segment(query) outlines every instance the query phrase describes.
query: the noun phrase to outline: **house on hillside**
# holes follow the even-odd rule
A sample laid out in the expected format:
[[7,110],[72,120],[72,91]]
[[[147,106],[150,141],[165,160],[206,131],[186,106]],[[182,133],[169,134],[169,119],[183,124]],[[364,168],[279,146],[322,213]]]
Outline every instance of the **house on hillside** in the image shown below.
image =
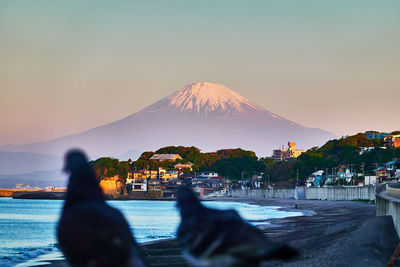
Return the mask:
[[192,170],[193,163],[188,162],[186,163],[179,163],[175,165],[174,164],[174,168],[180,170],[185,169],[189,169],[191,172]]
[[159,178],[163,180],[178,179],[178,171],[169,171],[165,172],[162,172],[164,173],[160,174]]
[[384,137],[383,142],[385,147],[395,148],[399,148],[400,146],[400,134],[398,135],[388,135]]
[[281,161],[293,158],[295,158],[299,157],[302,153],[307,152],[304,150],[296,149],[296,142],[288,142],[288,149],[279,149],[273,150],[272,159],[276,160],[277,161]]
[[173,162],[177,160],[182,160],[182,157],[180,155],[176,154],[155,154],[149,159],[151,160],[155,160],[160,162],[165,161],[171,161]]
[[388,133],[382,133],[371,131],[367,131],[369,132],[365,132],[364,134],[367,138],[371,140],[376,139],[378,139],[383,140],[386,135],[387,137]]
[[149,179],[153,179],[157,178],[157,171],[155,170],[139,170],[141,171],[128,172],[127,181],[127,183],[131,183],[132,180]]
[[375,149],[375,147],[360,147],[359,150],[360,148],[359,155],[365,154],[363,153],[368,152],[369,152]]

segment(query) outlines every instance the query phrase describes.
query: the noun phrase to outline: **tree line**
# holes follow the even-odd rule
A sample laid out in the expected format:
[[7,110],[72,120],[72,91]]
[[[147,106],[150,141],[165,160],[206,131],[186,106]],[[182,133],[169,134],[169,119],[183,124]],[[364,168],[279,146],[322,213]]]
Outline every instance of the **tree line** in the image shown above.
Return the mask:
[[[308,150],[295,159],[277,162],[267,157],[258,159],[255,152],[241,149],[224,149],[213,152],[204,153],[197,147],[171,146],[164,147],[157,150],[144,152],[136,161],[121,161],[111,158],[101,158],[91,162],[97,176],[101,179],[118,175],[122,178],[126,178],[128,172],[138,170],[156,170],[160,167],[171,171],[177,163],[193,162],[192,171],[184,168],[183,173],[206,171],[218,172],[220,176],[233,180],[248,179],[255,174],[263,174],[263,179],[272,183],[291,185],[304,183],[307,177],[316,170],[322,170],[330,172],[336,171],[342,166],[350,166],[354,170],[369,175],[373,174],[376,167],[395,159],[400,159],[400,148],[390,148],[382,149],[382,139],[370,140],[364,134],[360,133],[355,135],[340,139],[331,140],[320,147],[315,147]],[[157,162],[149,159],[155,154],[179,154],[183,160]],[[374,149],[360,155],[360,147],[374,147]]]

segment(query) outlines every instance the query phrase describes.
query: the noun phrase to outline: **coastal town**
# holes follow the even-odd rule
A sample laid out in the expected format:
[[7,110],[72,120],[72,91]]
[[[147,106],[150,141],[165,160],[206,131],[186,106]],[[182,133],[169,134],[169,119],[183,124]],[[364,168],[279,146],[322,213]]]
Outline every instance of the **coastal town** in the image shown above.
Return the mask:
[[[207,155],[215,162],[217,158],[224,154],[226,165],[219,169],[222,173],[230,165],[234,168],[239,168],[235,177],[222,174],[215,168],[206,169],[203,165],[199,170],[199,163],[194,163],[177,153],[162,153],[146,152],[135,162],[131,161],[121,162],[116,159],[103,158],[93,162],[93,167],[97,172],[100,185],[105,195],[111,199],[166,199],[175,197],[177,188],[182,185],[189,185],[200,197],[225,196],[232,190],[298,188],[356,187],[363,188],[381,183],[392,183],[400,180],[400,161],[397,155],[400,150],[400,134],[392,134],[369,131],[362,134],[356,135],[357,140],[371,146],[355,146],[353,156],[354,162],[340,162],[336,165],[322,168],[314,165],[308,167],[308,172],[300,172],[302,166],[293,168],[293,173],[288,175],[283,179],[271,175],[281,176],[276,170],[283,167],[288,168],[302,161],[302,157],[308,156],[309,152],[297,148],[295,142],[289,141],[287,149],[283,147],[273,150],[271,157],[258,159],[250,152],[239,150],[224,150]],[[33,193],[27,195],[27,190],[20,188],[7,190],[3,189],[0,194],[11,197],[13,193],[15,198],[34,197]],[[261,167],[250,169],[241,168],[246,155]],[[45,191],[58,194],[62,199],[62,192],[66,189],[49,187],[45,189],[29,190],[41,192]],[[176,151],[180,149],[183,154],[188,154],[188,150],[202,155],[197,148],[188,148],[170,147],[166,150]],[[361,162],[374,153],[378,153],[379,157],[383,159],[379,162]],[[347,142],[355,136],[344,136],[337,142]],[[238,162],[234,167],[228,160],[233,158]],[[123,172],[118,173],[115,169],[125,167]],[[235,153],[244,153],[240,157],[234,158]],[[396,156],[382,157],[390,152]],[[198,162],[197,157],[192,159]],[[141,165],[145,168],[138,169]],[[210,167],[219,165],[215,164]]]
[[0,267],[64,267],[79,266],[102,267],[125,266],[146,267],[253,267],[374,266],[400,267],[400,92],[399,88],[400,52],[400,1],[80,1],[24,1],[2,0],[0,4]]
[[[105,196],[109,200],[152,200],[151,202],[163,200],[175,201],[178,188],[183,185],[191,187],[196,194],[204,200],[231,201],[255,205],[257,211],[263,206],[278,206],[286,212],[300,212],[301,216],[288,217],[283,219],[272,218],[267,221],[274,224],[273,228],[266,227],[262,232],[276,237],[281,241],[289,243],[301,252],[302,256],[293,262],[299,266],[317,266],[321,260],[343,267],[349,262],[355,266],[359,266],[357,257],[348,252],[354,241],[361,237],[367,240],[360,242],[357,248],[360,253],[367,255],[366,261],[376,264],[386,263],[393,253],[391,262],[398,262],[395,249],[400,231],[399,199],[400,195],[400,134],[390,133],[366,132],[329,141],[321,147],[307,150],[296,149],[296,142],[289,141],[288,146],[273,150],[271,157],[258,158],[254,152],[237,149],[226,149],[208,153],[202,153],[196,147],[166,147],[153,152],[145,152],[135,161],[122,161],[112,158],[100,158],[90,162]],[[182,265],[186,264],[180,253],[181,248],[175,239],[166,239],[142,246],[145,257],[149,258],[154,266],[164,266],[165,261],[173,261],[173,265]],[[51,187],[34,191],[15,189],[8,191],[0,190],[0,194],[18,199],[65,199],[65,189]],[[327,254],[323,247],[312,245],[322,240],[326,243],[329,251],[333,250],[335,255]],[[370,253],[370,240],[378,240],[373,245],[379,254]],[[63,259],[52,260],[52,264],[63,263]],[[134,204],[130,201],[118,203],[126,203],[126,207]],[[315,253],[328,256],[314,258]],[[341,242],[342,246],[336,247],[337,242]],[[225,172],[237,168],[236,172]],[[136,201],[144,204],[149,201]],[[303,248],[298,245],[306,244]],[[133,208],[135,214],[139,212]],[[342,255],[339,259],[336,255]]]
[[[217,196],[226,195],[229,190],[236,189],[278,188],[282,187],[278,179],[271,179],[262,172],[244,176],[234,179],[230,179],[221,175],[216,170],[193,171],[194,164],[190,162],[185,162],[180,154],[155,153],[148,159],[155,165],[169,163],[170,168],[145,169],[129,171],[125,179],[117,175],[110,177],[105,177],[100,180],[100,184],[106,195],[115,196],[125,196],[136,199],[166,198],[174,197],[178,187],[182,185],[190,185],[199,196]],[[375,163],[367,168],[364,162],[358,166],[354,163],[340,164],[334,167],[321,169],[315,167],[315,171],[310,173],[305,177],[301,177],[303,183],[299,183],[298,176],[291,185],[286,183],[283,187],[289,188],[300,187],[313,187],[356,186],[360,187],[373,186],[377,183],[396,182],[400,180],[400,160],[395,157],[386,162]],[[365,156],[373,150],[400,149],[400,134],[394,134],[371,132],[367,132],[363,134],[368,140],[380,141],[381,146],[357,147],[358,156]],[[271,157],[266,159],[274,163],[293,162],[306,151],[297,149],[295,142],[288,142],[288,148],[274,149]]]

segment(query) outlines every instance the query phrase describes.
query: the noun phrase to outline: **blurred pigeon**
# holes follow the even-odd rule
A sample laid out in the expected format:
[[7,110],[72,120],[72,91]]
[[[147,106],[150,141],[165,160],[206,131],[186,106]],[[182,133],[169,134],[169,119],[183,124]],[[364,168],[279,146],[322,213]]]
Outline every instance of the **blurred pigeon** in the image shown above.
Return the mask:
[[220,210],[208,208],[202,205],[193,191],[187,187],[182,187],[178,189],[177,203],[181,216],[181,222],[177,233],[178,239],[183,249],[183,253],[186,259],[192,264],[196,266],[258,266],[264,261],[275,259],[291,259],[297,256],[297,251],[286,245],[276,243],[268,240],[263,233],[243,220],[235,210]]
[[127,222],[121,213],[116,209],[108,205],[105,201],[100,187],[84,153],[79,150],[70,150],[65,157],[65,171],[70,173],[70,177],[65,201],[61,217],[58,224],[57,234],[59,245],[67,260],[72,266],[92,266],[96,267],[115,266],[144,266],[138,252],[138,248]]

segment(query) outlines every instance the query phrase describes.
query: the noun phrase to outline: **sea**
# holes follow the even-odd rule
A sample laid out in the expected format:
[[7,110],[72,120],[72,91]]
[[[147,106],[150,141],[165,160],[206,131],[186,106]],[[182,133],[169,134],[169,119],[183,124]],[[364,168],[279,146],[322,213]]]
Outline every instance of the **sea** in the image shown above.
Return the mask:
[[[38,257],[44,257],[48,255],[62,255],[57,247],[56,234],[56,227],[63,204],[63,200],[30,200],[6,198],[0,198],[0,266],[6,267],[11,266],[28,266],[25,264],[21,264]],[[131,200],[127,201],[106,201],[112,206],[122,211],[129,223],[136,239],[140,243],[175,237],[177,228],[180,222],[180,218],[174,201]],[[212,201],[205,201],[204,206],[220,209],[236,209],[242,217],[254,225],[268,225],[267,219],[274,218],[280,218],[303,215],[302,211],[294,212],[284,211],[275,206],[262,206],[236,202]]]

